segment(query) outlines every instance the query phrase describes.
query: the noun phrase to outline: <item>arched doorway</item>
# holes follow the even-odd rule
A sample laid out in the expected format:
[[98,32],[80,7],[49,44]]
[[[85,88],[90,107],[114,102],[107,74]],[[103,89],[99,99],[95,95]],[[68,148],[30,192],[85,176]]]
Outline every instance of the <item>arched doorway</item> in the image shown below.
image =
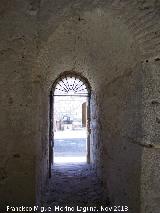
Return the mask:
[[50,118],[49,141],[49,175],[51,178],[51,168],[53,163],[62,161],[67,162],[69,158],[72,161],[78,162],[79,160],[90,164],[90,106],[91,88],[89,83],[87,79],[81,75],[74,72],[64,72],[57,78],[53,84],[52,88],[50,92]]

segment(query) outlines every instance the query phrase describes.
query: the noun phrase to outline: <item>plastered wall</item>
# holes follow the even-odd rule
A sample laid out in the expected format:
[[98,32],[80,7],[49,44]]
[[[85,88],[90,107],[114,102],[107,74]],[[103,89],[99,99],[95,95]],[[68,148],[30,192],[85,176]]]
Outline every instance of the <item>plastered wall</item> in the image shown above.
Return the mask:
[[128,204],[131,212],[159,213],[159,192],[158,188],[159,178],[159,69],[160,48],[159,39],[159,1],[99,1],[74,1],[68,0],[60,1],[56,0],[52,1],[47,0],[41,1],[0,1],[0,55],[0,86],[1,90],[0,105],[0,133],[1,137],[0,146],[0,198],[3,197],[3,203],[10,202],[17,204],[31,204],[40,202],[42,193],[45,189],[48,177],[49,93],[53,83],[59,74],[65,71],[78,72],[88,79],[92,87],[91,108],[91,142],[92,148],[91,161],[97,172],[98,177],[102,180],[105,189],[111,202],[117,204]]

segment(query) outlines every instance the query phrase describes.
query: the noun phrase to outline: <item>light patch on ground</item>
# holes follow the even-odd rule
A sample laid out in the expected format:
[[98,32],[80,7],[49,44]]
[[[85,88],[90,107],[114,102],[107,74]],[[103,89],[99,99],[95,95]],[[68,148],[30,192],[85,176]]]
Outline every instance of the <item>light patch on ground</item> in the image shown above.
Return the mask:
[[82,156],[78,157],[56,157],[54,158],[54,162],[59,164],[72,163],[86,163],[87,159],[85,155],[84,157]]
[[87,161],[87,156],[86,143],[87,133],[85,129],[80,129],[82,130],[74,130],[56,131],[54,134],[54,163],[58,164],[77,163],[86,163]]
[[58,131],[54,132],[54,139],[61,139],[76,138],[85,138],[87,137],[87,133],[85,129],[83,130],[72,130]]

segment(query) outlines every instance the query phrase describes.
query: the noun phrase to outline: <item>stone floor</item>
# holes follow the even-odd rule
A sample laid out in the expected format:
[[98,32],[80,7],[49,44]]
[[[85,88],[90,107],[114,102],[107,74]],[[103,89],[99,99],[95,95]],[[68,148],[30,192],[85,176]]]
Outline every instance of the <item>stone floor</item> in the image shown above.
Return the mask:
[[[102,205],[107,206],[108,202],[103,191],[101,184],[98,180],[95,174],[90,168],[89,164],[66,164],[62,165],[58,164],[54,166],[52,176],[46,193],[43,202],[43,206],[48,206],[52,208],[52,212],[85,212],[85,207],[93,207],[98,208]],[[96,212],[91,210],[93,208],[88,208],[87,212]],[[71,209],[65,208],[66,207],[72,207]]]

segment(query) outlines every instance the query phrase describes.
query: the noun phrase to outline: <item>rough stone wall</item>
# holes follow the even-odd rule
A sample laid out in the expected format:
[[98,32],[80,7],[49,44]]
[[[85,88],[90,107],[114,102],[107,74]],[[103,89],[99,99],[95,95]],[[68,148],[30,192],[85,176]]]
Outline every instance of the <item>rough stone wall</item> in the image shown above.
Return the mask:
[[[130,212],[149,212],[151,208],[156,212],[159,208],[157,201],[159,196],[156,190],[153,190],[152,195],[146,196],[146,191],[148,191],[149,181],[156,178],[154,175],[146,180],[145,175],[151,166],[146,163],[146,152],[144,152],[147,141],[145,137],[145,131],[149,131],[149,136],[152,128],[149,120],[143,121],[147,114],[144,109],[150,111],[145,102],[144,90],[146,86],[145,79],[150,79],[143,73],[143,64],[154,60],[158,61],[159,55],[159,26],[158,22],[159,12],[159,1],[94,1],[78,1],[74,2],[65,0],[62,5],[55,1],[47,5],[40,15],[40,30],[41,44],[44,48],[48,37],[49,45],[45,48],[42,58],[47,56],[48,64],[48,77],[46,82],[51,82],[61,72],[68,70],[74,70],[82,73],[91,83],[93,93],[91,102],[92,120],[91,124],[92,130],[91,136],[93,145],[92,160],[99,176],[103,177],[104,183],[109,193],[109,196],[112,202],[122,203],[126,202],[130,207]],[[157,151],[152,150],[153,156],[157,156]],[[146,209],[147,205],[149,199],[153,200]],[[154,171],[158,171],[158,167],[155,164]],[[156,199],[154,200],[153,191],[156,193]],[[159,76],[157,76],[157,83],[159,80]],[[147,72],[152,72],[152,68]],[[153,167],[153,160],[151,164]],[[143,158],[143,152],[145,157]]]
[[[103,141],[103,175],[105,184],[107,188],[110,199],[112,203],[117,204],[124,205],[124,204],[129,206],[129,212],[140,212],[140,194],[141,172],[141,165],[142,147],[138,145],[142,138],[142,131],[143,133],[142,124],[142,93],[143,87],[141,66],[136,66],[125,71],[123,75],[121,75],[114,79],[103,87],[104,94],[103,99],[101,102],[101,118],[103,115],[102,121]],[[121,69],[120,67],[117,69]]]
[[160,133],[159,129],[160,121],[159,123],[160,113],[160,98],[159,94],[160,80],[160,76],[159,72],[160,68],[160,62],[157,58],[153,60],[155,61],[151,61],[143,63],[144,84],[145,84],[143,96],[143,107],[144,105],[143,114],[144,112],[143,121],[144,134],[142,143],[145,144],[142,155],[141,188],[142,195],[141,198],[141,202],[143,203],[142,208],[142,212],[152,212],[158,213],[160,208],[159,203],[160,205],[160,193],[159,195],[160,190],[159,186],[160,178],[159,172],[160,170],[159,166],[160,158]]
[[[91,106],[91,142],[92,150],[91,161],[97,170],[99,177],[103,177],[104,182],[107,186],[106,181],[110,173],[110,169],[107,168],[108,159],[102,156],[102,152],[108,143],[113,145],[110,140],[103,132],[107,132],[112,130],[107,124],[106,118],[108,114],[111,114],[113,109],[102,107],[108,100],[106,88],[106,85],[111,84],[124,77],[140,71],[134,70],[135,66],[138,62],[138,49],[135,44],[127,29],[116,17],[114,18],[108,10],[96,9],[90,10],[86,9],[81,13],[80,17],[73,13],[72,17],[67,18],[56,27],[55,31],[50,38],[48,48],[44,50],[44,53],[38,61],[43,61],[45,57],[49,67],[47,70],[43,69],[41,75],[47,78],[43,84],[45,90],[49,92],[49,90],[56,77],[63,71],[70,70],[83,74],[90,81],[92,89]],[[122,170],[119,174],[122,180],[126,171],[125,162],[117,162],[117,159],[113,164],[121,164]],[[121,200],[121,194],[117,197],[117,189],[113,189],[106,192],[118,198],[115,200],[123,202],[125,199]],[[133,200],[132,206],[140,196],[137,199],[137,194],[135,194],[136,199],[129,196],[129,190],[127,190],[125,198],[127,198],[126,202]],[[121,144],[117,142],[119,134],[117,137],[113,133],[115,141],[115,150],[121,149]],[[124,83],[124,92],[126,88],[130,90],[128,79],[125,77],[125,81],[121,81],[122,86]],[[122,123],[127,121],[127,117],[122,117],[119,124],[117,124],[120,132]],[[130,108],[126,110],[128,114],[128,119],[132,119],[129,114],[131,110],[131,105]],[[120,97],[115,103],[118,109],[118,103],[120,106]],[[135,176],[129,181],[133,184],[135,180]],[[124,179],[124,187],[126,191],[128,186],[127,186]],[[47,117],[42,117],[43,122],[47,121]],[[140,176],[140,170],[138,175],[139,179],[138,186],[139,188]],[[119,108],[116,112],[121,112],[123,108]],[[110,179],[112,187],[115,182]],[[134,102],[132,98],[129,103],[130,105]],[[110,150],[110,155],[114,154],[113,150]],[[115,87],[115,90],[117,90],[121,93],[119,88]],[[44,135],[47,129],[43,129],[43,133]],[[130,167],[135,171],[137,167]],[[128,153],[128,157],[131,152],[131,147]],[[137,82],[139,79],[133,79],[132,80]],[[140,89],[142,88],[142,82],[140,81],[141,86]],[[112,162],[109,167],[113,167]],[[122,137],[120,140],[124,143]],[[125,94],[123,99],[126,99]],[[132,94],[132,90],[131,92],[128,96]],[[134,158],[130,160],[133,162]],[[123,100],[121,104],[123,106]],[[110,123],[113,121],[107,121]],[[113,107],[109,101],[110,105]]]
[[36,18],[30,14],[30,1],[5,1],[0,1],[0,78],[0,86],[1,90],[0,107],[0,114],[1,119],[0,124],[0,133],[1,137],[0,144],[0,195],[1,204],[6,203],[17,205],[22,203],[27,204],[33,204],[36,198],[35,191],[35,163],[36,157],[34,140],[35,134],[34,128],[37,122],[33,117],[34,112],[32,95],[32,69],[33,63],[37,54],[37,46]]

